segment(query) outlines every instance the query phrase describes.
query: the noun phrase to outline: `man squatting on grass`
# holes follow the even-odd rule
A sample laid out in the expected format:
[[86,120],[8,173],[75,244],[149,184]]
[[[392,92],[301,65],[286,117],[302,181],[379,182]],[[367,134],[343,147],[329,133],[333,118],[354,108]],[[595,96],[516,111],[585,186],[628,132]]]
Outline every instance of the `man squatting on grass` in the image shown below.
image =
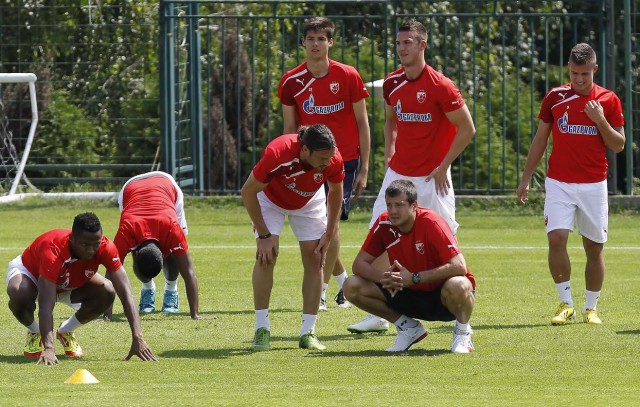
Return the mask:
[[[256,322],[252,350],[263,351],[270,349],[270,325],[268,316],[270,297],[273,285],[273,273],[279,250],[279,238],[286,215],[299,243],[304,271],[302,287],[303,299],[303,312],[299,348],[321,350],[326,348],[315,336],[315,328],[323,281],[323,268],[327,249],[336,230],[341,208],[344,165],[332,134],[327,126],[320,124],[300,128],[298,134],[286,134],[276,138],[269,143],[242,188],[241,193],[245,207],[252,221],[257,247],[252,279]],[[327,197],[322,185],[327,181],[329,188]]]
[[[444,218],[432,210],[418,206],[415,184],[407,180],[395,180],[385,190],[387,210],[377,218],[353,264],[353,275],[347,279],[344,285],[345,296],[352,304],[372,314],[394,322],[398,332],[394,345],[387,349],[388,352],[403,352],[427,336],[427,331],[416,318],[428,321],[447,321],[456,320],[451,348],[452,353],[469,353],[475,349],[471,340],[472,331],[469,322],[474,306],[475,279],[468,269],[453,232]],[[385,250],[388,254],[391,266],[385,271],[379,271],[372,264]]]
[[[126,361],[135,355],[145,361],[158,360],[143,339],[139,318],[126,272],[122,265],[115,245],[103,234],[99,219],[92,213],[84,213],[75,216],[72,229],[58,229],[49,231],[36,238],[23,252],[9,263],[7,271],[7,291],[9,298],[9,307],[16,319],[28,329],[27,340],[24,350],[25,357],[37,359],[37,364],[54,365],[59,363],[54,351],[53,326],[53,309],[56,302],[64,303],[76,311],[71,317],[63,322],[55,334],[62,344],[66,355],[72,357],[80,357],[83,352],[74,335],[76,329],[102,315],[112,304],[116,294],[120,299],[132,333],[132,343]],[[111,282],[97,273],[99,265],[104,265]],[[36,300],[38,307],[38,322],[35,319]]]

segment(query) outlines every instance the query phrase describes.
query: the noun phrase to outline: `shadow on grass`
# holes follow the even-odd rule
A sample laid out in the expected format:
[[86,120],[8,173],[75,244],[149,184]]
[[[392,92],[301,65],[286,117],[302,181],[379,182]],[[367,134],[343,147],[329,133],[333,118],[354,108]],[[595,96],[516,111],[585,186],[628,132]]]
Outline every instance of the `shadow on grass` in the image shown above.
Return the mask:
[[[442,349],[433,349],[429,350],[423,349],[413,349],[403,352],[393,353],[382,350],[339,351],[312,351],[300,350],[302,352],[306,352],[305,357],[394,357],[428,357],[439,356],[452,353],[448,350]],[[250,349],[249,344],[245,348],[205,349],[171,350],[157,355],[162,358],[216,359],[225,359],[233,357],[246,356],[262,352],[255,352]],[[273,348],[266,353],[284,351],[299,350],[294,344],[292,347],[282,348]]]
[[640,329],[635,329],[637,330],[630,330],[620,331],[616,331],[617,334],[632,334],[639,335],[640,333]]
[[36,359],[31,359],[27,358],[22,355],[0,355],[0,363],[15,364],[35,364]]
[[348,351],[321,351],[311,352],[306,356],[313,357],[355,357],[353,356],[362,357],[431,357],[444,355],[452,353],[448,350],[442,349],[412,349],[404,352],[387,352],[384,350],[370,350]]

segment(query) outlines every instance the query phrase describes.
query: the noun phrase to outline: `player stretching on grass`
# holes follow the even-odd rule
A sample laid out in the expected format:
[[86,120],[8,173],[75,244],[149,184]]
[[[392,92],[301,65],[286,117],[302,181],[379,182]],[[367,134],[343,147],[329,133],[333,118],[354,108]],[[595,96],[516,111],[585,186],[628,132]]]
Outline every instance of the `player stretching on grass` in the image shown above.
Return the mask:
[[143,282],[139,307],[141,313],[149,313],[155,311],[155,302],[156,288],[153,279],[164,269],[165,285],[162,313],[177,313],[179,309],[179,299],[177,285],[178,274],[184,281],[192,319],[200,319],[199,308],[198,286],[192,258],[189,253],[186,237],[188,230],[184,209],[183,193],[171,175],[160,171],[155,171],[136,176],[128,180],[121,189],[118,199],[121,215],[119,227],[114,239],[122,262],[130,251],[134,258],[134,272],[138,279]]
[[595,51],[586,43],[576,45],[571,51],[568,63],[571,83],[550,90],[543,100],[539,115],[539,125],[531,145],[522,178],[517,191],[519,202],[526,203],[531,176],[546,151],[550,135],[553,135],[553,145],[548,164],[548,171],[545,183],[546,193],[544,211],[544,217],[549,247],[548,258],[549,268],[560,298],[560,304],[550,322],[554,325],[562,325],[575,317],[570,281],[571,266],[567,248],[568,237],[574,226],[575,222],[581,235],[586,257],[585,275],[586,291],[586,301],[582,310],[583,322],[590,324],[600,324],[601,320],[597,313],[597,304],[604,281],[605,268],[603,248],[608,236],[607,147],[617,153],[623,150],[625,142],[623,113],[620,100],[615,93],[597,85],[592,81],[598,68]]
[[[321,293],[325,255],[339,220],[344,170],[342,158],[336,148],[334,137],[328,127],[319,124],[300,128],[298,134],[286,134],[276,138],[267,145],[260,160],[255,166],[241,190],[242,199],[252,221],[257,244],[256,259],[252,277],[256,323],[252,349],[258,351],[268,350],[270,346],[270,325],[268,315],[274,268],[279,252],[279,239],[286,215],[299,243],[304,271],[302,288],[303,298],[303,311],[299,347],[307,349],[324,350],[325,346],[315,337],[315,328]],[[327,197],[322,187],[325,182],[330,186]]]
[[[385,140],[385,160],[387,168],[381,188],[374,204],[370,228],[385,209],[385,189],[395,179],[405,179],[413,182],[417,188],[419,206],[434,210],[446,220],[455,235],[458,227],[455,217],[455,200],[450,171],[451,164],[471,141],[475,133],[475,127],[468,109],[458,89],[452,81],[426,63],[424,54],[427,44],[427,29],[415,19],[410,19],[399,27],[396,36],[396,50],[402,66],[385,77],[383,85],[386,115],[384,132]],[[346,328],[351,332],[387,331],[389,325],[388,321],[368,315],[365,319]],[[385,254],[375,264],[383,269],[389,265]]]
[[[370,146],[370,131],[365,100],[369,95],[359,74],[354,67],[331,60],[328,55],[330,49],[333,45],[334,23],[326,17],[314,17],[304,22],[301,43],[305,48],[307,57],[304,62],[283,75],[279,87],[279,97],[282,102],[284,133],[296,133],[299,125],[325,124],[331,131],[335,138],[337,147],[344,161],[345,177],[343,183],[343,194],[341,220],[347,220],[354,187],[356,200],[366,187],[368,173]],[[329,281],[332,273],[338,283],[337,305],[341,308],[347,308],[351,306],[344,298],[342,286],[348,275],[339,256],[339,233],[335,234],[328,249],[320,306],[321,311],[327,310],[326,295]]]
[[[92,213],[83,213],[75,217],[72,230],[62,229],[52,230],[40,236],[26,248],[22,254],[11,261],[7,271],[7,291],[9,298],[9,307],[16,319],[28,329],[27,340],[23,354],[29,358],[36,358],[38,364],[53,365],[59,363],[54,351],[53,326],[53,309],[57,301],[73,308],[76,312],[57,329],[56,335],[62,344],[66,355],[72,357],[82,356],[83,352],[74,335],[76,329],[103,314],[112,304],[116,293],[120,299],[132,333],[132,344],[126,360],[135,355],[146,361],[157,360],[143,338],[138,314],[127,275],[120,261],[115,245],[103,235],[99,219]],[[97,273],[99,265],[103,265],[110,277],[111,282]],[[35,319],[36,300],[38,308],[38,320]]]
[[[475,349],[471,340],[472,331],[469,322],[473,310],[475,282],[473,275],[469,272],[457,242],[447,222],[434,211],[418,206],[416,188],[410,180],[396,180],[387,187],[385,192],[387,211],[382,213],[375,222],[353,264],[353,274],[344,284],[345,295],[354,305],[370,313],[394,322],[398,331],[394,345],[386,350],[390,352],[403,352],[427,336],[427,331],[417,319],[429,321],[447,321],[456,320],[451,348],[452,353],[469,353]],[[387,250],[391,266],[385,271],[380,271],[373,267],[374,260]]]

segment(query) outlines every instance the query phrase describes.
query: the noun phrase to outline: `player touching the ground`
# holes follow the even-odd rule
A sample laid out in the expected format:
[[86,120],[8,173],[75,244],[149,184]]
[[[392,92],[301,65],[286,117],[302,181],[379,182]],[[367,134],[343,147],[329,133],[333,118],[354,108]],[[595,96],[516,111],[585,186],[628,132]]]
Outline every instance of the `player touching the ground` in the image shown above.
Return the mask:
[[[256,259],[252,277],[256,323],[252,349],[258,351],[268,350],[270,346],[270,325],[268,316],[270,297],[273,285],[273,272],[279,252],[279,239],[286,215],[299,243],[304,271],[302,287],[303,299],[303,312],[299,344],[300,348],[319,350],[327,349],[314,335],[323,279],[322,271],[327,250],[339,222],[344,172],[343,162],[331,132],[325,125],[317,124],[300,128],[298,134],[286,134],[276,138],[267,145],[260,160],[255,166],[241,190],[242,199],[252,221],[257,244]],[[326,181],[330,185],[327,197],[322,186]]]
[[122,262],[130,251],[133,256],[133,267],[135,275],[143,283],[139,307],[141,313],[155,312],[155,299],[156,289],[153,278],[164,270],[165,286],[162,313],[177,313],[179,309],[179,298],[177,284],[178,274],[184,279],[191,319],[200,319],[199,306],[198,285],[194,270],[193,260],[189,253],[186,237],[188,230],[184,209],[183,193],[171,175],[160,171],[153,171],[136,176],[126,181],[119,194],[118,201],[121,212],[120,224],[114,240]]
[[[120,299],[132,333],[132,343],[126,361],[135,355],[146,361],[157,360],[143,338],[139,317],[131,291],[130,282],[118,256],[116,247],[107,237],[103,236],[100,221],[94,213],[84,213],[76,216],[71,230],[59,229],[49,231],[36,238],[23,252],[9,263],[7,271],[7,291],[9,298],[9,307],[16,319],[28,329],[27,340],[24,350],[25,357],[37,359],[37,364],[54,365],[59,363],[54,351],[53,324],[53,309],[56,302],[65,303],[77,312],[62,323],[56,332],[56,336],[63,345],[66,356],[81,357],[83,352],[74,335],[76,329],[103,314],[112,304],[116,294]],[[104,266],[111,281],[96,273],[100,264]],[[38,320],[35,319],[36,304],[38,308]]]
[[560,298],[560,304],[551,320],[552,325],[562,325],[575,317],[570,281],[571,265],[567,249],[568,237],[576,222],[586,255],[585,277],[586,287],[586,301],[582,311],[584,323],[600,325],[601,321],[597,313],[597,304],[603,284],[605,271],[604,248],[608,233],[607,147],[617,153],[623,151],[625,142],[623,113],[620,100],[615,93],[594,83],[594,75],[598,69],[595,51],[588,44],[579,43],[571,51],[568,63],[571,83],[551,89],[543,99],[539,115],[539,125],[531,145],[517,194],[519,202],[526,203],[531,176],[545,152],[551,135],[553,140],[545,186],[546,191],[544,216],[549,248],[548,258],[549,268]]
[[[395,323],[398,333],[394,345],[386,350],[390,352],[403,352],[427,336],[427,331],[417,319],[429,321],[456,321],[451,348],[452,353],[469,353],[475,349],[471,340],[472,331],[469,322],[474,306],[475,281],[467,266],[456,240],[447,222],[434,211],[418,206],[416,188],[410,180],[395,180],[385,190],[387,212],[383,212],[375,222],[353,264],[353,275],[346,280],[344,287],[346,298],[359,308]],[[385,271],[381,271],[372,266],[375,259],[387,250],[391,266]]]
[[[313,17],[304,22],[301,43],[306,49],[306,61],[284,74],[279,84],[279,95],[283,111],[284,133],[296,133],[299,125],[324,124],[332,131],[337,147],[344,161],[345,177],[343,183],[343,191],[341,220],[347,220],[354,187],[356,200],[367,186],[370,148],[370,132],[365,100],[369,95],[359,74],[354,67],[329,59],[329,50],[333,45],[334,23],[326,17]],[[326,310],[326,292],[331,275],[335,277],[339,289],[336,299],[338,307],[349,308],[351,304],[343,298],[342,285],[348,274],[339,256],[340,239],[338,227],[337,234],[332,238],[326,261],[320,306],[320,310]]]
[[[381,188],[374,204],[370,228],[385,209],[385,189],[395,179],[408,179],[416,185],[419,206],[429,208],[441,215],[448,223],[455,235],[458,227],[455,217],[455,200],[450,171],[451,164],[470,142],[475,134],[475,127],[468,109],[458,89],[450,79],[426,64],[424,53],[427,46],[427,29],[415,19],[409,19],[399,27],[396,37],[396,50],[402,66],[388,75],[383,82],[386,116],[384,132],[385,138],[385,160],[387,168]],[[348,327],[350,332],[367,332],[387,329],[390,324],[386,321],[370,316],[358,323]],[[389,265],[384,255],[376,264]]]

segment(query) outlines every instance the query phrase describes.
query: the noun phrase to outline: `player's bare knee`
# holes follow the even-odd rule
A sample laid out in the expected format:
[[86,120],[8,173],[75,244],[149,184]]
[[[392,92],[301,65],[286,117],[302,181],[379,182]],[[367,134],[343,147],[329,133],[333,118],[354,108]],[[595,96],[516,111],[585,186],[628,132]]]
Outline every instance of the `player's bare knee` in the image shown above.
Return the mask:
[[442,288],[442,296],[444,301],[451,300],[457,302],[461,302],[466,301],[471,298],[473,298],[473,287],[470,281],[465,277],[453,277],[444,284]]
[[350,301],[355,300],[360,293],[362,286],[362,280],[360,277],[351,275],[347,278],[343,284],[342,288],[346,299]]

